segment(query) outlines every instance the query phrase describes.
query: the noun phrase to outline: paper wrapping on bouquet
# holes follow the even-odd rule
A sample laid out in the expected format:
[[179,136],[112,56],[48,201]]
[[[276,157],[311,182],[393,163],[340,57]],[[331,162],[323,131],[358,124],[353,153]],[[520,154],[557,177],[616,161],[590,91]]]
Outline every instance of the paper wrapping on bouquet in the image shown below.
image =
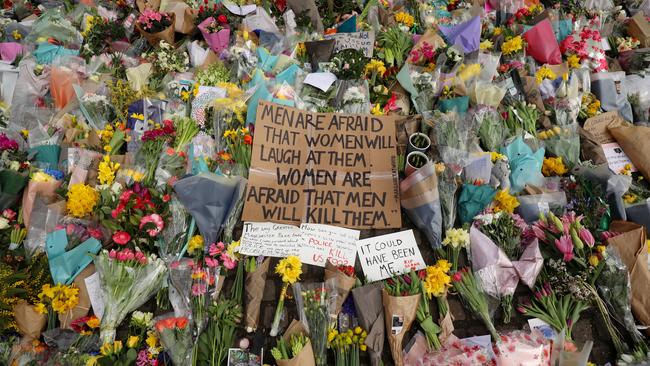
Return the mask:
[[38,44],[36,50],[32,53],[38,64],[45,64],[50,65],[57,57],[64,56],[77,56],[80,52],[77,50],[68,49],[62,46],[51,44],[47,42],[43,42]]
[[154,33],[150,33],[143,29],[137,21],[135,25],[139,32],[147,41],[151,46],[156,46],[161,42],[159,41],[164,41],[171,45],[174,45],[175,39],[175,27],[176,17],[175,13],[169,13],[168,15],[171,19],[171,25],[167,28],[159,32]]
[[[277,366],[316,366],[315,358],[310,340],[308,339],[300,352],[293,358],[286,360],[276,360]],[[301,322],[293,319],[289,326],[283,335],[283,339],[288,342],[293,334],[307,336],[307,332]]]
[[534,239],[534,241],[527,245],[520,257],[519,260],[511,261],[521,281],[527,285],[531,290],[533,289],[537,278],[543,267],[543,257],[539,248],[539,244],[537,239]]
[[419,305],[421,294],[409,296],[390,296],[385,289],[382,292],[382,302],[384,306],[384,315],[386,331],[391,352],[394,362],[396,366],[403,366],[403,340],[406,334],[410,329],[416,318],[417,307]]
[[[648,248],[646,240],[646,229],[642,226],[634,223],[622,221],[613,221],[610,226],[610,231],[623,233],[607,240],[608,244],[617,249],[630,274],[630,280],[632,288],[632,311],[637,320],[642,324],[647,326],[650,325],[650,295],[650,271],[648,268]],[[650,330],[646,329],[646,334],[650,334]]]
[[201,174],[184,178],[175,183],[173,188],[179,200],[193,217],[204,239],[208,243],[215,242],[222,230],[225,223],[234,210],[242,196],[247,182],[245,178],[237,176],[229,177],[208,173],[199,173]]
[[51,68],[50,92],[54,101],[54,104],[57,109],[62,109],[76,96],[73,86],[75,84],[79,84],[79,80],[75,71],[65,66],[55,66]]
[[545,150],[543,147],[533,153],[532,149],[524,142],[521,136],[505,147],[502,147],[500,152],[508,157],[511,169],[510,180],[513,193],[518,193],[527,185],[542,186],[544,178],[541,172]]
[[377,366],[382,364],[382,360],[381,356],[383,351],[385,338],[385,328],[382,298],[383,282],[375,282],[351,290],[356,309],[364,309],[357,313],[361,327],[367,331],[367,337],[365,341],[372,365]]
[[607,125],[608,130],[634,165],[642,174],[646,180],[650,179],[650,159],[647,158],[650,156],[650,144],[647,143],[650,141],[650,127],[636,125],[618,120]]
[[645,15],[644,11],[638,11],[634,16],[629,19],[628,24],[628,34],[632,37],[636,38],[641,43],[641,47],[650,47],[650,24],[647,19]]
[[310,61],[312,67],[311,71],[314,72],[318,71],[319,67],[319,63],[324,62],[328,62],[331,58],[334,51],[336,41],[333,38],[328,40],[322,40],[316,41],[304,42],[305,48]]
[[131,67],[126,69],[126,76],[129,83],[132,88],[136,91],[142,90],[144,86],[148,85],[148,80],[151,75],[153,71],[153,65],[150,63],[143,63],[135,67]]
[[28,183],[29,177],[27,173],[22,173],[9,169],[2,169],[0,172],[0,210],[3,210],[12,206],[21,198],[20,194],[23,189]]
[[447,112],[454,111],[459,114],[465,114],[469,107],[469,96],[460,96],[462,97],[457,97],[449,99],[440,99],[438,102],[438,108],[443,112]]
[[601,72],[594,75],[601,75],[598,79],[591,81],[591,92],[595,94],[601,103],[601,107],[605,112],[614,111],[618,111],[622,118],[628,121],[633,121],[632,109],[627,97],[627,93],[625,89],[619,89],[616,84],[617,84],[612,78],[608,77],[608,73]]
[[97,170],[100,162],[104,155],[96,151],[86,149],[68,148],[68,173],[71,173],[70,180],[68,185],[71,186],[74,184],[87,182],[91,171],[96,179],[97,175]]
[[466,54],[473,52],[479,49],[481,28],[480,16],[476,16],[471,19],[463,23],[453,26],[439,25],[439,29],[449,44],[460,44]]
[[510,260],[500,247],[499,247],[488,237],[477,228],[473,226],[470,229],[471,260],[472,269],[477,276],[485,292],[495,298],[500,298],[506,295],[513,295],[517,286],[519,279],[518,273]]
[[408,116],[405,116],[396,121],[397,141],[398,154],[406,155],[407,148],[409,143],[409,137],[415,133],[419,131],[422,120],[422,115],[412,115]]
[[404,179],[400,184],[400,202],[407,215],[417,228],[422,231],[433,248],[440,248],[442,240],[442,212],[438,188],[438,181],[434,163],[430,161],[425,165]]
[[30,227],[30,223],[31,215],[35,200],[37,195],[48,200],[54,198],[56,195],[56,190],[61,186],[62,182],[54,179],[48,182],[40,182],[30,181],[23,195],[22,203],[23,217],[25,227]]
[[191,34],[196,27],[194,24],[196,17],[196,12],[189,6],[185,2],[176,0],[172,0],[163,6],[162,5],[160,10],[169,13],[174,13],[176,21],[174,27],[176,32],[183,34]]
[[2,42],[0,45],[0,58],[4,61],[11,63],[13,63],[17,56],[17,55],[22,53],[23,49],[22,45],[18,43],[14,42]]
[[245,287],[245,305],[246,305],[244,321],[244,325],[247,331],[251,332],[256,330],[258,326],[260,311],[260,307],[263,296],[271,258],[267,257],[260,265],[256,267],[255,271],[246,274]]
[[343,273],[329,261],[327,261],[325,266],[324,277],[324,281],[333,280],[335,281],[335,287],[334,289],[336,298],[333,311],[330,313],[338,315],[342,308],[343,303],[347,298],[350,291],[354,286],[356,282],[356,278],[348,276]]
[[489,206],[496,194],[496,190],[487,184],[477,186],[472,184],[463,184],[461,192],[458,201],[458,216],[463,224],[471,222],[475,216]]
[[231,31],[229,27],[223,28],[217,32],[211,33],[207,29],[210,24],[217,21],[212,17],[208,17],[197,26],[211,50],[218,54],[229,46],[229,43]]
[[66,248],[68,241],[65,228],[47,234],[46,241],[45,250],[47,254],[50,268],[50,272],[54,283],[70,284],[93,260],[94,255],[96,255],[102,247],[100,242],[94,238],[90,238],[67,252]]
[[158,11],[160,7],[161,3],[161,0],[136,0],[136,4],[140,12],[144,12],[146,9],[150,9],[154,11]]
[[311,19],[311,23],[314,27],[315,32],[319,33],[323,32],[324,28],[321,17],[318,10],[315,0],[287,0],[286,2],[289,9],[291,9],[296,15],[305,14]]
[[37,312],[34,306],[29,304],[25,301],[21,299],[13,308],[14,319],[15,319],[19,333],[28,341],[34,340],[40,338],[41,333],[47,322],[46,316]]
[[[526,186],[525,192],[530,194],[522,194],[518,197],[520,205],[516,209],[516,213],[520,215],[527,223],[531,223],[539,219],[540,213],[545,213],[550,210],[554,212],[563,212],[567,203],[566,195],[564,191],[550,192],[545,192],[535,188],[537,187]],[[528,192],[535,192],[531,194]]]
[[30,154],[35,152],[34,161],[42,164],[46,167],[52,169],[57,169],[58,167],[61,148],[59,145],[39,145],[41,146],[36,146],[29,149]]
[[74,320],[78,319],[87,315],[91,307],[91,303],[86,284],[85,279],[95,273],[95,269],[94,264],[91,263],[75,277],[73,282],[76,287],[79,288],[78,303],[75,307],[64,314],[59,314],[58,317],[60,323],[60,327],[64,329],[70,329],[70,326]]
[[532,334],[521,331],[515,331],[501,336],[501,342],[497,343],[496,346],[499,352],[496,352],[496,357],[497,365],[504,366],[539,365],[550,365],[551,342],[547,339],[538,331],[533,330]]
[[578,127],[578,132],[580,139],[580,157],[582,161],[593,161],[591,162],[597,165],[604,164],[608,163],[606,157],[602,147],[598,142],[596,138],[591,132],[587,130],[582,127]]
[[538,63],[556,65],[562,63],[562,57],[559,45],[555,36],[551,22],[547,19],[544,19],[523,34],[523,38],[526,40],[527,44],[526,54],[531,55]]

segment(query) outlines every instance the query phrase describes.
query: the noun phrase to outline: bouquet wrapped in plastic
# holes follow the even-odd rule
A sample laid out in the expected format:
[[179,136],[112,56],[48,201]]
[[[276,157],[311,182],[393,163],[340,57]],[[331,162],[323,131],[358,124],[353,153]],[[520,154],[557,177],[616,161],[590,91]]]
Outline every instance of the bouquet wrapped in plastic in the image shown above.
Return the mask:
[[116,327],[125,319],[126,315],[144,304],[163,284],[167,269],[163,261],[152,255],[148,257],[141,252],[125,249],[118,252],[114,250],[110,252],[103,250],[95,259],[95,265],[100,278],[103,297],[106,305],[101,321],[101,337],[104,342],[112,342],[115,338]]
[[192,333],[189,321],[186,317],[176,317],[171,314],[159,318],[155,323],[155,328],[161,344],[172,360],[173,365],[178,366],[191,364],[192,337]]
[[294,293],[299,294],[296,299],[301,321],[308,330],[311,343],[312,343],[316,365],[321,366],[327,365],[327,349],[329,324],[336,316],[333,312],[335,308],[337,299],[335,287],[335,280],[330,280],[326,282],[307,284],[298,283],[294,284]]

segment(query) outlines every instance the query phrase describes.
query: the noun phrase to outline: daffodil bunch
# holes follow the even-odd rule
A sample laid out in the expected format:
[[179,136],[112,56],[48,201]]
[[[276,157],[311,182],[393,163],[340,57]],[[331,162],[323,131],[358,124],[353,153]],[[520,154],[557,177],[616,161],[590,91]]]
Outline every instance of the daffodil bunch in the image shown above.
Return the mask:
[[567,169],[571,169],[577,165],[580,161],[580,137],[575,127],[571,126],[564,127],[554,126],[553,128],[540,132],[538,136],[543,142],[547,152],[561,158]]
[[447,230],[443,241],[442,242],[443,247],[439,249],[439,255],[452,263],[452,269],[455,271],[458,267],[458,261],[461,250],[468,247],[470,242],[468,231],[462,228],[453,228]]
[[601,112],[601,104],[597,97],[593,93],[587,92],[582,95],[579,117],[584,120],[593,117],[597,115]]
[[561,157],[552,157],[546,158],[545,156],[543,163],[542,170],[542,174],[547,177],[554,176],[561,176],[569,172],[566,166],[565,166]]
[[365,352],[367,349],[365,342],[367,336],[367,332],[358,326],[353,329],[349,329],[343,332],[340,332],[335,329],[331,329],[328,334],[328,348],[333,350],[335,357],[335,361],[334,365],[339,366],[356,366],[360,365],[360,352]]
[[288,286],[297,282],[302,272],[302,264],[299,257],[295,256],[288,256],[288,257],[281,259],[275,268],[275,273],[281,277],[283,284],[280,294],[270,334],[273,337],[277,336],[279,331],[279,325],[283,309]]
[[136,347],[139,345],[139,337],[135,336],[130,336],[127,340],[126,348],[121,340],[117,340],[113,342],[105,342],[100,348],[100,354],[93,359],[86,364],[103,366],[105,365],[126,366],[135,364],[138,354]]
[[38,296],[40,302],[35,305],[35,310],[40,313],[48,315],[48,329],[53,329],[56,319],[53,314],[56,313],[63,315],[69,312],[79,304],[79,289],[74,285],[68,285],[58,284],[53,287],[48,284],[44,284]]
[[553,80],[557,79],[557,75],[547,66],[542,66],[536,71],[535,75],[536,81],[538,85],[542,83],[544,79],[545,80],[549,80],[553,81]]
[[92,213],[99,199],[99,193],[92,187],[83,183],[78,183],[71,185],[67,193],[67,203],[66,205],[68,213],[73,216],[78,218],[82,218]]
[[509,193],[509,189],[507,189],[498,191],[494,197],[493,202],[494,206],[493,207],[493,212],[499,212],[503,211],[509,213],[513,213],[515,209],[519,206],[519,202],[517,198]]
[[415,23],[415,18],[411,15],[408,13],[402,11],[397,13],[394,16],[395,21],[406,28],[408,30],[412,28]]
[[377,76],[383,77],[387,70],[382,60],[372,59],[365,65],[364,72],[366,76],[370,75],[370,84],[374,86],[376,83]]
[[98,179],[101,185],[108,185],[112,184],[115,179],[116,174],[120,167],[120,163],[116,162],[111,162],[110,155],[105,155],[102,160],[99,164],[98,169]]

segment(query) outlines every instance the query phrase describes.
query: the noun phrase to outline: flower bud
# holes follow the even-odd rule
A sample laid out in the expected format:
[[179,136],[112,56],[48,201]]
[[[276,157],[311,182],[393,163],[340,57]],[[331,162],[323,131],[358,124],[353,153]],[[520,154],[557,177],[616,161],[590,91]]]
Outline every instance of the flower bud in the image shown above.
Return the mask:
[[575,229],[575,228],[572,227],[570,230],[571,237],[575,247],[579,249],[585,248],[583,243],[579,237]]

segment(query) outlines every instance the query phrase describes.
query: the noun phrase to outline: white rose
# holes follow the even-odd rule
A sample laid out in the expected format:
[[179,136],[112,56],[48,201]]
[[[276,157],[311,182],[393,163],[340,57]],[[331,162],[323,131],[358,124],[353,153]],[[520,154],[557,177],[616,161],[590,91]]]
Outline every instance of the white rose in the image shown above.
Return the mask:
[[6,218],[2,217],[0,217],[0,230],[3,230],[9,227],[9,222]]

